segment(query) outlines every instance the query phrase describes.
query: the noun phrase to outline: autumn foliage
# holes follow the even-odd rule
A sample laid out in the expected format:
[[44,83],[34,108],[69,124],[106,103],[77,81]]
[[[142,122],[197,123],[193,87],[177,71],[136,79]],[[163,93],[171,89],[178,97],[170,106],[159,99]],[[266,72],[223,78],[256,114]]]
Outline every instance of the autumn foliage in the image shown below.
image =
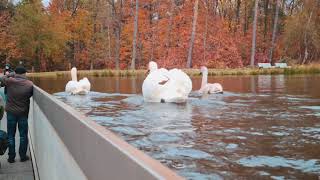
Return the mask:
[[[191,45],[191,37],[195,0],[139,0],[138,9],[136,9],[136,1],[112,0],[51,0],[49,6],[44,7],[40,0],[23,0],[15,5],[8,0],[0,0],[0,57],[2,64],[7,63],[16,64],[21,60],[30,68],[39,71],[67,70],[72,66],[76,66],[80,69],[94,69],[113,68],[128,69],[134,59],[136,68],[146,68],[147,63],[152,60],[157,62],[162,67],[170,68],[174,67],[185,68],[187,63],[188,51]],[[198,15],[192,53],[192,67],[196,68],[205,65],[210,68],[235,68],[248,66],[250,62],[254,0],[217,1],[199,0]],[[295,1],[281,1],[278,24],[275,39],[275,47],[273,51],[272,62],[285,60],[290,63],[309,63],[316,62],[320,55],[320,15],[320,3],[312,0],[297,0]],[[255,58],[255,63],[262,62],[269,62],[269,58],[275,11],[276,0],[259,0]],[[133,58],[134,18],[138,11],[138,21],[136,42],[136,54]]]

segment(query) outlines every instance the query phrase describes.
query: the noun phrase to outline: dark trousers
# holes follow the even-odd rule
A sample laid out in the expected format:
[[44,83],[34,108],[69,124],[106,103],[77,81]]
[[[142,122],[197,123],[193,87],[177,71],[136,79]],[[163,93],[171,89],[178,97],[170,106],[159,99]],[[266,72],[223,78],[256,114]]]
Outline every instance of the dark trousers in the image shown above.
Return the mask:
[[10,159],[14,159],[16,155],[15,148],[15,136],[17,124],[19,129],[20,139],[19,152],[20,158],[25,158],[26,156],[27,149],[28,145],[28,116],[15,115],[9,112],[7,112],[7,128],[8,140],[9,154],[8,154]]

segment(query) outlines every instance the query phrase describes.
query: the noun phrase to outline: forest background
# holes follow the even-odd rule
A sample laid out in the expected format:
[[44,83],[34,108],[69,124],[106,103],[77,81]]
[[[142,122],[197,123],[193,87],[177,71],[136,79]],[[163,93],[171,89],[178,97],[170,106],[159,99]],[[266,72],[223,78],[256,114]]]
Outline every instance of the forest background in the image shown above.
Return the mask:
[[253,66],[259,62],[286,62],[290,64],[320,63],[320,0],[314,0],[51,0],[48,6],[43,6],[41,0],[25,0],[15,3],[11,0],[0,0],[0,67],[9,62],[13,66],[21,62],[34,71],[50,71],[67,70],[74,66],[80,69],[139,69],[146,68],[147,63],[152,60],[157,62],[160,67],[196,68],[202,65],[212,68],[236,68],[248,66]]

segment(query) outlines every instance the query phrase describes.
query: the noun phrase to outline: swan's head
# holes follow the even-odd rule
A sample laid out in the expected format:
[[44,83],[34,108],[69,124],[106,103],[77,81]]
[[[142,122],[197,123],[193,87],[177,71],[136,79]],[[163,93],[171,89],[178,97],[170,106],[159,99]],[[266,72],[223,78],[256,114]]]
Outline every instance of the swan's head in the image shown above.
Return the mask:
[[150,61],[148,65],[148,71],[151,72],[152,72],[158,69],[157,63],[153,61]]
[[199,74],[208,74],[208,70],[207,67],[203,66],[202,65],[200,69],[201,73]]
[[77,70],[74,66],[71,70],[71,75],[72,81],[77,81]]

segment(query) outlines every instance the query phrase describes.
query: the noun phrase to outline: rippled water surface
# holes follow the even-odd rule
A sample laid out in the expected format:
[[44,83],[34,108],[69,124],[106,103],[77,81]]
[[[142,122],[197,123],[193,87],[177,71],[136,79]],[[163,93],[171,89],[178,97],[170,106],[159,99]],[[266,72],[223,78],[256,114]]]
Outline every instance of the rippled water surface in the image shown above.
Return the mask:
[[[133,145],[189,179],[319,179],[320,175],[320,76],[273,76],[212,77],[208,81],[221,83],[225,90],[224,94],[201,97],[193,90],[187,103],[183,104],[144,103],[141,93],[142,78],[120,78],[90,77],[93,91],[85,96],[70,96],[63,92],[67,79],[61,78],[37,78],[32,80],[38,85],[61,100],[87,115],[100,124],[111,130]],[[193,81],[194,90],[199,88],[201,79],[196,77]]]

